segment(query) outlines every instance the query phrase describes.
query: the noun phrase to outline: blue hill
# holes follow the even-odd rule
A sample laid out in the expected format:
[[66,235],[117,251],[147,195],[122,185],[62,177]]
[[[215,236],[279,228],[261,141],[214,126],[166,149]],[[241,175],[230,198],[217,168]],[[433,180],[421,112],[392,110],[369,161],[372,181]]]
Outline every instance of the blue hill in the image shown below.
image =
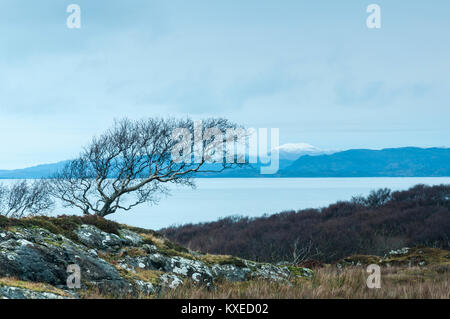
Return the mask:
[[40,165],[22,169],[10,170],[0,170],[0,179],[29,179],[46,178],[50,176],[58,170],[62,168],[68,161],[63,161],[57,163]]
[[[450,176],[450,148],[426,148],[407,147],[378,150],[356,149],[326,155],[305,155],[294,161],[281,159],[279,174],[271,175],[259,175],[259,165],[233,170],[227,170],[221,173],[205,173],[198,175],[203,178],[224,177],[330,177],[438,177]],[[0,170],[0,179],[27,179],[48,177],[64,166],[67,161],[57,162],[59,163],[40,165],[24,169],[10,170]],[[211,165],[212,170],[215,165]]]
[[379,150],[357,149],[340,152],[329,155],[310,156],[306,155],[301,157],[285,169],[280,170],[278,176],[289,177],[422,177],[426,176],[433,177],[437,177],[450,176],[450,148],[425,148],[405,147]]

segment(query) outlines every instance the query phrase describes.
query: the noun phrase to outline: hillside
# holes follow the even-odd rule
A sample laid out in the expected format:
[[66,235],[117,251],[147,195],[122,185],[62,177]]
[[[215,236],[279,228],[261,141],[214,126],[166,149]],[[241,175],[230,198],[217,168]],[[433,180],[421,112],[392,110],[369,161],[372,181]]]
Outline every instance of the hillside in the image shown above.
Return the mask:
[[10,170],[0,170],[0,179],[30,179],[47,178],[63,167],[67,163],[67,161],[60,162],[51,164],[44,164],[22,169]]
[[[209,298],[233,299],[239,298],[449,298],[450,251],[427,247],[405,248],[389,252],[384,256],[371,256],[359,255],[346,257],[335,264],[316,265],[313,270],[298,265],[259,263],[231,256],[205,254],[190,250],[171,242],[157,232],[118,224],[104,219],[93,217],[61,216],[57,218],[39,217],[20,219],[0,218],[0,299],[67,299],[90,298]],[[378,263],[382,268],[382,289],[369,289],[366,285],[367,273],[365,267],[368,263]],[[68,287],[68,283],[77,284],[68,278],[72,273],[69,266],[80,266],[80,287]]]
[[[0,298],[66,298],[117,297],[152,298],[165,291],[189,283],[210,288],[223,281],[235,282],[262,279],[270,281],[287,281],[293,278],[312,276],[311,270],[300,267],[281,267],[266,263],[259,263],[234,257],[204,254],[189,250],[171,242],[157,232],[122,225],[94,216],[81,217],[73,216],[62,216],[57,218],[37,217],[22,219],[10,219],[0,216]],[[67,282],[69,265],[78,265],[81,274],[80,289],[68,289]]]
[[[294,153],[280,153],[279,170],[277,174],[269,175],[260,175],[261,164],[253,164],[249,167],[226,170],[220,173],[199,173],[197,177],[206,178],[269,177],[425,177],[443,177],[450,176],[450,148],[423,148],[408,147],[377,150],[354,149],[331,154],[311,153]],[[46,178],[52,175],[67,162],[62,162],[15,170],[0,170],[0,179]],[[219,171],[221,165],[208,164],[203,168],[206,170]],[[295,160],[296,156],[302,157]]]
[[162,233],[170,239],[189,248],[210,253],[229,254],[254,260],[271,262],[292,261],[294,257],[302,259],[315,259],[325,262],[335,262],[344,257],[357,254],[382,255],[391,250],[407,246],[421,245],[450,249],[450,185],[430,186],[418,185],[406,191],[391,192],[387,190],[381,190],[374,192],[366,198],[355,198],[350,201],[336,203],[324,208],[284,212],[266,217],[256,218],[239,217],[225,218],[211,223],[191,224],[163,229]]
[[280,170],[278,175],[284,177],[425,177],[450,176],[450,148],[421,148],[407,147],[405,148],[397,148],[378,150],[357,149],[334,153],[330,155],[302,156],[289,166]]

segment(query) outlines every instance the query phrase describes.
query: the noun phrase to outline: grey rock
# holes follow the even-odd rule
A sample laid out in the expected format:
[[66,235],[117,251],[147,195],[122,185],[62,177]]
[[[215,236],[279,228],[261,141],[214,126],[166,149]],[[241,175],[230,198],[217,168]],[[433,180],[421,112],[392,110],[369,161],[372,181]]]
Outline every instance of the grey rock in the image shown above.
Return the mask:
[[138,234],[127,229],[121,229],[119,230],[120,238],[121,238],[124,245],[131,246],[140,246],[143,242],[142,237]]
[[158,248],[154,245],[145,244],[141,247],[143,248],[145,252],[150,254],[158,252]]
[[[62,236],[58,236],[40,229],[20,229],[15,239],[12,237],[6,241],[0,242],[0,276],[7,277],[16,277],[22,280],[47,283],[59,287],[65,287],[67,283],[67,279],[70,274],[67,271],[67,265],[76,264],[80,266],[82,279],[86,279],[103,290],[112,291],[119,289],[125,289],[130,286],[129,282],[120,277],[115,267],[105,261],[91,254],[88,248],[74,243],[68,239]],[[47,237],[44,239],[39,237],[46,232]]]
[[5,299],[69,299],[69,297],[63,296],[56,294],[48,292],[39,292],[23,288],[6,286],[0,286],[0,298]]
[[409,252],[409,248],[407,247],[402,248],[397,250],[392,250],[387,254],[392,256],[399,255],[404,255],[408,253]]
[[208,284],[214,281],[213,275],[210,268],[207,265],[200,261],[185,258],[177,256],[173,257],[166,256],[160,253],[156,253],[145,256],[131,257],[127,256],[119,261],[119,266],[127,270],[134,272],[138,269],[157,270],[170,273],[179,276],[192,278],[196,282]]
[[155,287],[152,283],[141,280],[136,279],[134,282],[137,287],[138,291],[142,294],[146,295],[150,295],[156,293],[158,290],[159,292],[159,287]]
[[251,274],[251,278],[259,278],[270,279],[276,281],[281,281],[289,279],[290,273],[287,267],[278,267],[272,264],[263,264],[258,266],[253,270]]
[[94,226],[90,225],[81,225],[75,232],[81,242],[85,245],[89,247],[94,248],[101,250],[115,251],[122,247],[124,242],[118,235],[104,232]]
[[251,268],[244,268],[229,264],[227,265],[219,265],[217,264],[212,266],[212,271],[215,277],[220,278],[222,278],[226,280],[234,282],[247,280],[250,276],[251,272]]
[[161,285],[162,287],[167,288],[174,289],[183,284],[183,280],[177,276],[172,274],[165,273],[160,277]]
[[[208,264],[202,261],[202,254],[198,253],[180,256],[169,256],[154,245],[144,244],[142,237],[138,234],[127,229],[120,229],[119,235],[107,233],[91,225],[82,225],[74,231],[79,241],[75,242],[61,235],[52,233],[47,230],[35,227],[27,228],[17,228],[12,231],[0,229],[0,277],[14,277],[21,280],[46,283],[62,289],[67,289],[68,265],[77,264],[81,271],[81,289],[98,288],[100,292],[115,296],[135,296],[139,294],[147,295],[156,293],[164,288],[174,289],[188,280],[211,288],[218,280],[243,281],[255,278],[262,278],[278,281],[287,281],[291,275],[287,267],[264,264],[243,260],[243,264]],[[1,286],[0,295],[5,298],[63,298],[55,294],[35,292],[20,288]],[[146,281],[138,274],[140,270],[161,271],[161,275],[151,282]],[[140,253],[136,255],[126,253],[131,248],[137,248]],[[312,275],[311,270],[305,268],[302,276],[308,277]],[[125,277],[121,275],[118,270],[129,272]],[[77,297],[76,290],[72,290],[72,297]]]

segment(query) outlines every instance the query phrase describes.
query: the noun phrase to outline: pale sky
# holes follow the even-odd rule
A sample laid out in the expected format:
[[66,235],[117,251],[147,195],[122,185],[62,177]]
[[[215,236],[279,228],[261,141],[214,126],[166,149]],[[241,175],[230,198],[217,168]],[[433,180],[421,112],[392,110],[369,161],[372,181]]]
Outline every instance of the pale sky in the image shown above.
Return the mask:
[[[323,149],[373,148],[409,146],[449,146],[450,128],[450,78],[450,1],[398,0],[394,1],[326,0],[305,1],[297,0],[157,0],[97,1],[87,0],[2,0],[0,4],[0,134],[0,169],[10,169],[63,160],[75,156],[83,145],[110,125],[114,118],[160,116],[224,116],[249,127],[279,127],[281,144],[305,142]],[[366,8],[372,2],[381,6],[382,29],[368,29]],[[81,6],[81,29],[68,29],[66,8],[71,2]]]

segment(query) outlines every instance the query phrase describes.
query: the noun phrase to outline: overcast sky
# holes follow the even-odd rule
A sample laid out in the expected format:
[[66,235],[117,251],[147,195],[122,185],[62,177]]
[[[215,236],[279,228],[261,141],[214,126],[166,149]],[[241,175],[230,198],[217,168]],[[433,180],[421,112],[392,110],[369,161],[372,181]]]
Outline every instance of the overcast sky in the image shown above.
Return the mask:
[[[373,148],[408,146],[447,146],[450,135],[450,78],[450,1],[405,1],[317,0],[313,1],[225,0],[97,1],[87,0],[2,0],[0,6],[0,169],[9,169],[62,160],[75,156],[83,145],[110,125],[114,118],[160,116],[224,116],[250,127],[279,127],[281,143],[307,142],[323,149]],[[382,29],[368,29],[366,8],[371,2],[381,5]],[[68,29],[66,8],[71,2],[81,6],[81,29]]]

